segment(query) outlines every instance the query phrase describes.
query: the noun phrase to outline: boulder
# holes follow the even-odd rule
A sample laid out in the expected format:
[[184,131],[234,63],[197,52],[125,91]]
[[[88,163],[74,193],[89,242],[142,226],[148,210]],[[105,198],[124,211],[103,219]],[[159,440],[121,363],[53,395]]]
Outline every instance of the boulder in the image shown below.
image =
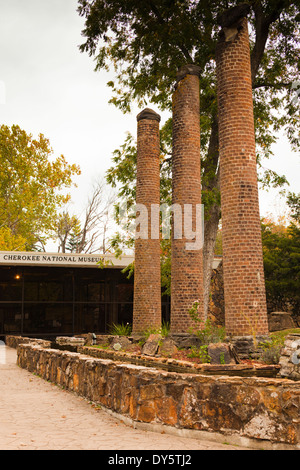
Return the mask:
[[225,343],[212,343],[208,345],[208,351],[207,349],[208,354],[210,357],[210,362],[213,364],[236,364],[238,361],[237,355],[232,346],[232,345]]
[[158,350],[160,343],[162,340],[162,335],[158,334],[150,334],[149,338],[147,340],[143,346],[142,350],[142,354],[150,356],[155,356]]
[[131,342],[126,336],[115,336],[110,344],[110,349],[112,349],[116,351],[123,350],[124,350],[130,346],[131,346],[132,343]]
[[174,340],[172,338],[166,337],[161,340],[159,344],[158,353],[160,355],[167,356],[171,356],[178,351],[178,349],[176,345]]
[[67,345],[74,346],[83,346],[85,343],[85,338],[78,337],[72,336],[74,337],[66,337],[60,336],[62,337],[56,337],[56,343],[61,346]]
[[295,328],[296,326],[292,317],[290,313],[286,312],[272,312],[268,315],[269,331],[271,332],[275,331],[279,331],[292,328]]

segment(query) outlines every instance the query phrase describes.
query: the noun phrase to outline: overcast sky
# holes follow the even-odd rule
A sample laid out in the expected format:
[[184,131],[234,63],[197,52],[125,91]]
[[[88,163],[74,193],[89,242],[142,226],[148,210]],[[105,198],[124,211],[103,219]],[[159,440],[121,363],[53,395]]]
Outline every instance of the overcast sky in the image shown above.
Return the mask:
[[[35,137],[41,132],[49,139],[55,155],[63,154],[68,162],[79,164],[83,174],[76,178],[78,188],[72,192],[74,212],[79,213],[83,208],[94,180],[101,177],[111,165],[112,152],[122,144],[128,130],[135,135],[136,129],[136,116],[139,111],[136,107],[131,115],[124,115],[112,105],[108,105],[111,90],[105,85],[111,77],[105,72],[94,72],[94,61],[87,55],[79,52],[78,45],[82,43],[81,31],[84,24],[77,12],[77,0],[0,0],[0,100],[1,124],[11,125],[15,123]],[[286,139],[282,137],[279,144],[274,147],[275,155],[266,165],[277,171],[286,175],[291,184],[290,189],[296,192],[300,191],[299,175],[300,163],[299,154],[292,153]],[[261,191],[260,202],[262,216],[268,212],[279,213],[282,207],[282,203],[277,195],[279,191],[272,191],[270,195]],[[162,124],[166,116],[162,114]]]

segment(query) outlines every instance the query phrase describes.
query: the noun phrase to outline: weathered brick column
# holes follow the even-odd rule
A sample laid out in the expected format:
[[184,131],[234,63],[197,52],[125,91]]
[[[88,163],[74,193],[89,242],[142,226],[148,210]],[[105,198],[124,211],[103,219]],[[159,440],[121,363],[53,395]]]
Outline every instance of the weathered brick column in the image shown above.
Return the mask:
[[[160,239],[151,237],[151,205],[155,204],[158,208],[160,204],[160,143],[159,128],[160,116],[150,109],[147,108],[137,115],[137,170],[136,199],[137,209],[139,209],[138,204],[142,204],[147,211],[145,214],[141,211],[137,210],[137,217],[142,223],[143,227],[136,227],[139,233],[136,237],[135,244],[134,300],[133,311],[133,332],[137,333],[149,327],[161,327],[161,279],[160,256]],[[143,225],[143,213],[145,216]]]
[[222,228],[225,310],[225,324],[227,334],[234,336],[257,335],[267,335],[268,331],[260,220],[257,177],[253,107],[249,43],[247,19],[245,17],[235,18],[234,23],[230,25],[230,19],[224,13],[221,33],[216,55],[219,117],[219,138],[220,160]]
[[[196,227],[196,206],[201,207],[200,145],[200,114],[199,67],[194,65],[187,65],[178,70],[176,87],[173,96],[173,144],[172,167],[172,206],[182,208],[182,222],[181,226],[182,238],[178,232],[178,225],[173,222],[172,241],[171,270],[171,315],[170,320],[172,333],[186,333],[193,324],[188,312],[195,301],[199,301],[199,315],[203,319],[203,271],[202,246],[197,249],[190,249],[187,245],[197,241],[188,237],[183,225],[188,221],[188,214],[185,207],[186,203],[192,205],[192,227],[194,231],[199,227],[201,220],[198,213],[198,227]],[[179,216],[177,210],[173,217]]]

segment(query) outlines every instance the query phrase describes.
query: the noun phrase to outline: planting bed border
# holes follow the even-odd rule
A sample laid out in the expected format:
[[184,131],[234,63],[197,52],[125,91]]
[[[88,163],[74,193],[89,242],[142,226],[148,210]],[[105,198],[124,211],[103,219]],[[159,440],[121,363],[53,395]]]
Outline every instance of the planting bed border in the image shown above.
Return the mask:
[[21,341],[14,341],[17,346],[18,365],[40,376],[96,403],[135,426],[149,426],[154,430],[159,430],[215,440],[246,446],[251,448],[276,449],[300,449],[300,384],[288,379],[216,375],[170,372],[151,367],[113,360],[95,357],[85,354],[52,349],[43,347],[43,343],[34,344],[32,340],[25,344]]
[[116,352],[114,351],[88,346],[78,346],[77,352],[94,357],[105,359],[110,359],[114,361],[123,362],[155,368],[172,372],[195,374],[214,375],[243,376],[276,377],[280,369],[280,365],[268,365],[262,364],[252,365],[244,363],[242,364],[208,364],[210,363],[200,364],[194,363],[190,361],[179,360],[166,357],[153,357],[140,354],[133,354],[121,351]]

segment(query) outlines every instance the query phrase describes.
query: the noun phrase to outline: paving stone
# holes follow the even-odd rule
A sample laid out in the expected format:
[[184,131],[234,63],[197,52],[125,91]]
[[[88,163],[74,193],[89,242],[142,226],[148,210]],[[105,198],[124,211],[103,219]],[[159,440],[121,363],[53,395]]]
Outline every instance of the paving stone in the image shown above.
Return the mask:
[[64,390],[16,366],[16,349],[6,348],[6,364],[0,364],[0,450],[156,450],[245,450],[242,447],[166,434],[138,429],[135,429],[109,414],[105,410],[96,408],[86,400],[70,392]]

